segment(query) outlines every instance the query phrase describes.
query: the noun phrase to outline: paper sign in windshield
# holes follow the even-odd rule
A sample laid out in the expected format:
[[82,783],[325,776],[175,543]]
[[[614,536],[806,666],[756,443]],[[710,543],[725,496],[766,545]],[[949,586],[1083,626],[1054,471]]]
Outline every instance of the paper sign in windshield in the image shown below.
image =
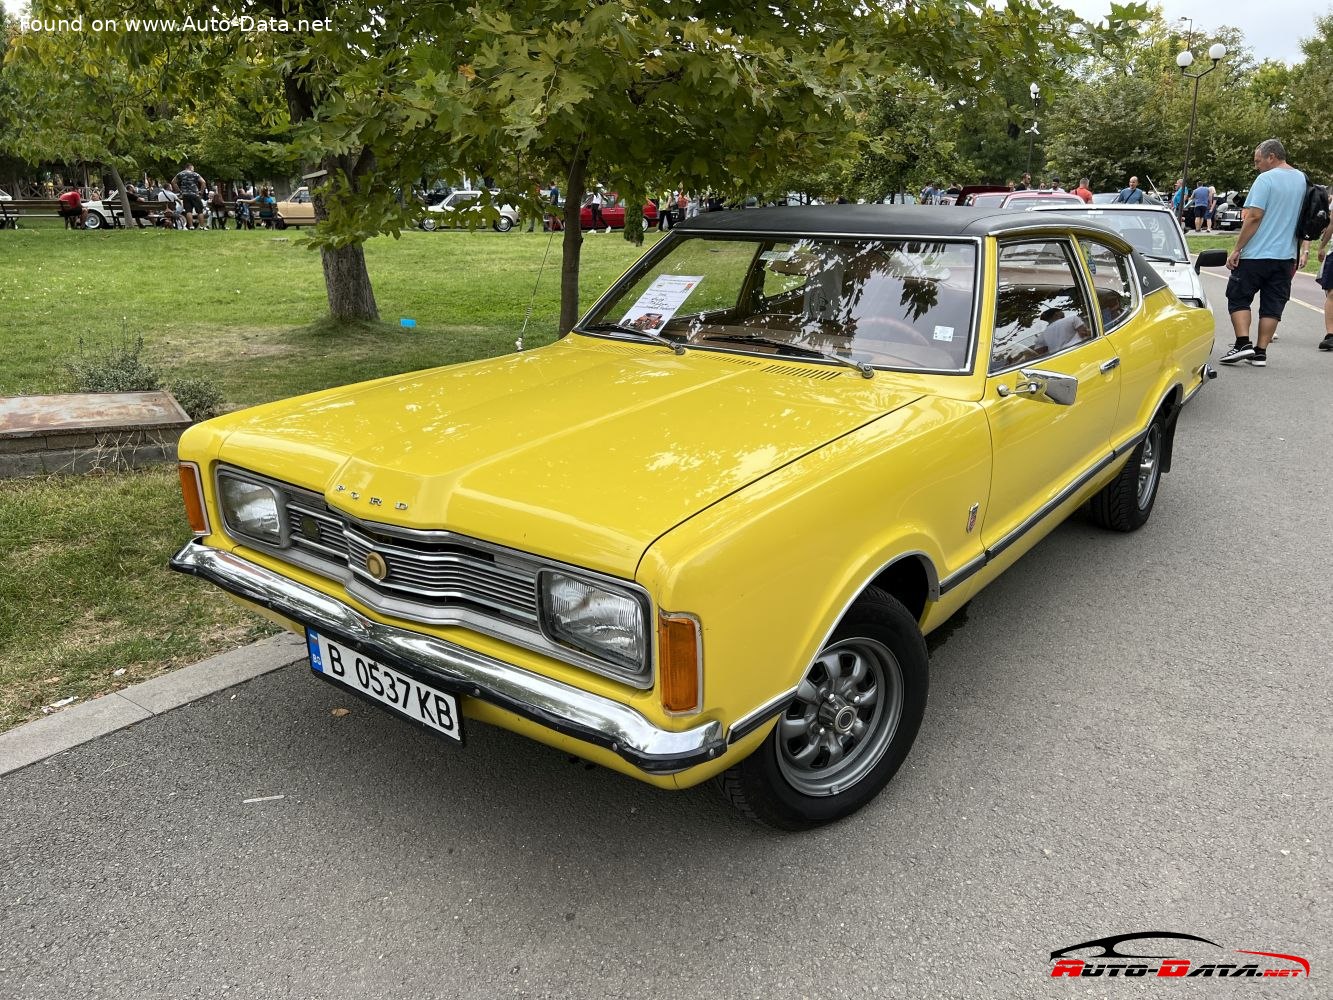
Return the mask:
[[646,290],[620,321],[620,325],[646,331],[656,331],[671,319],[702,280],[702,276],[660,275]]

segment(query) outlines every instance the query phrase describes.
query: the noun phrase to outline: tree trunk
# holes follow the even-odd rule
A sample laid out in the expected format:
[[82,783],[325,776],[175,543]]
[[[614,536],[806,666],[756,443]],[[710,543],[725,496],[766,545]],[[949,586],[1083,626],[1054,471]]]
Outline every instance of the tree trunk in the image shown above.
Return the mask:
[[134,227],[132,212],[126,187],[115,165],[108,165],[109,170],[112,180],[118,191],[123,223],[127,229]]
[[339,248],[323,248],[321,254],[330,314],[334,319],[355,320],[378,320],[379,315],[373,291],[366,266],[363,245],[359,243]]
[[560,321],[558,335],[565,336],[579,319],[579,275],[582,240],[581,223],[581,211],[586,179],[587,154],[580,152],[570,166],[566,181],[566,199],[563,212],[564,226],[562,253]]

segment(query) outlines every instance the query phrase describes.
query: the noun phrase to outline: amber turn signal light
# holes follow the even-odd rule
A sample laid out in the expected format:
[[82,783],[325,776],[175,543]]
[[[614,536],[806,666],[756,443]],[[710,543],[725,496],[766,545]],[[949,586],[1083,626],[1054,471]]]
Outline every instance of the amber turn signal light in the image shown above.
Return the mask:
[[179,473],[184,504],[190,526],[195,535],[201,536],[209,534],[210,530],[204,500],[201,480],[198,466],[192,462],[180,462]]
[[702,700],[702,665],[701,630],[699,620],[690,614],[659,614],[658,631],[660,692],[664,710],[674,714],[686,714],[699,710]]

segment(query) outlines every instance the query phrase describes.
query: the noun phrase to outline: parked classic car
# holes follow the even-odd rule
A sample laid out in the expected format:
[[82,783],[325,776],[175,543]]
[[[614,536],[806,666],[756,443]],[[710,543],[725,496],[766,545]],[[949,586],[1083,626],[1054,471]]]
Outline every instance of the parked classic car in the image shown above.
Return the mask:
[[[1226,252],[1221,250],[1205,251],[1196,259],[1192,259],[1179,218],[1165,205],[1130,205],[1121,203],[1085,206],[1047,205],[1038,206],[1036,210],[1058,212],[1095,222],[1115,230],[1148,261],[1183,303],[1208,310],[1209,302],[1199,271],[1200,266],[1222,266],[1226,261]],[[1095,269],[1096,261],[1089,261]]]
[[1220,193],[1213,220],[1213,228],[1220,230],[1239,229],[1243,222],[1243,206],[1247,191],[1229,191]]
[[[623,229],[625,224],[625,206],[617,192],[603,193],[603,202],[601,212],[604,225],[612,229]],[[592,194],[584,195],[580,216],[580,228],[588,232],[593,229],[593,218],[591,204]],[[646,201],[643,206],[644,222],[646,228],[656,227],[658,208],[652,201]],[[546,227],[558,231],[563,229],[563,214],[547,214]]]
[[719,213],[683,223],[652,248],[556,343],[533,351],[337,388],[229,414],[187,429],[180,442],[182,482],[194,538],[171,561],[306,636],[313,673],[457,742],[476,723],[493,723],[664,788],[688,788],[713,777],[743,813],[780,828],[800,829],[839,819],[869,802],[901,766],[918,732],[928,691],[924,639],[1068,515],[1086,505],[1094,522],[1124,532],[1146,523],[1171,459],[1178,413],[1211,374],[1212,316],[1182,304],[1128,241],[1102,225],[1052,214],[851,205]]
[[275,208],[277,214],[273,226],[280,230],[290,227],[314,226],[316,221],[312,195],[307,186],[300,186],[286,199],[277,201]]
[[1080,205],[1084,204],[1078,196],[1068,192],[1044,190],[1026,190],[1010,192],[982,192],[969,196],[968,207],[992,209],[1024,210],[1047,204],[1061,204]]
[[[442,198],[427,204],[419,221],[420,228],[431,233],[439,228],[460,227],[464,225],[464,215],[477,216],[478,222],[482,217],[481,190],[451,190]],[[498,214],[490,226],[498,232],[507,232],[517,225],[520,217],[519,210],[510,204],[495,205]],[[491,195],[498,195],[499,191],[492,191]]]

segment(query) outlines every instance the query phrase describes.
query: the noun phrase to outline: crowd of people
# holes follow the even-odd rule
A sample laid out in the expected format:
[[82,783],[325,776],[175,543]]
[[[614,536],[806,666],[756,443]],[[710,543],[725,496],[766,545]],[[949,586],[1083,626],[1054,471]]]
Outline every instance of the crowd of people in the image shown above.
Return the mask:
[[[276,200],[270,187],[262,186],[257,190],[249,183],[234,184],[229,192],[223,182],[210,183],[188,163],[171,180],[162,180],[146,177],[138,184],[132,182],[124,185],[133,224],[139,228],[158,227],[186,230],[224,229],[232,219],[236,229],[252,229],[258,226],[271,226],[277,218]],[[71,225],[86,226],[89,214],[88,204],[102,201],[104,196],[99,187],[81,188],[67,184],[56,199],[61,203],[57,213]],[[112,190],[105,195],[108,212],[118,209],[119,193]]]

